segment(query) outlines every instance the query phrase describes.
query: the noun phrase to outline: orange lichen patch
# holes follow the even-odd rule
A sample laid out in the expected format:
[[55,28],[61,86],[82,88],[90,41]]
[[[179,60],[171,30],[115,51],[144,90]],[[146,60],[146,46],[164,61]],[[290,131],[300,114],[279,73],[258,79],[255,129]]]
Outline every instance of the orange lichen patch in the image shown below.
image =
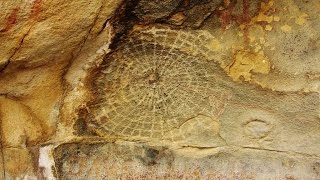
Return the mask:
[[270,62],[268,58],[264,55],[262,51],[261,51],[257,53],[247,50],[237,50],[234,54],[233,61],[230,65],[225,68],[225,69],[228,73],[234,80],[238,80],[242,76],[246,82],[247,81],[251,80],[252,74],[253,73],[255,73],[268,74],[270,70]]
[[173,15],[172,16],[169,21],[173,24],[178,25],[184,24],[182,23],[185,21],[186,17],[183,12],[179,12]]
[[10,14],[6,19],[5,27],[4,28],[0,30],[0,32],[6,32],[10,30],[17,22],[17,19],[18,13],[20,9],[21,8],[17,7],[15,8],[14,8]]

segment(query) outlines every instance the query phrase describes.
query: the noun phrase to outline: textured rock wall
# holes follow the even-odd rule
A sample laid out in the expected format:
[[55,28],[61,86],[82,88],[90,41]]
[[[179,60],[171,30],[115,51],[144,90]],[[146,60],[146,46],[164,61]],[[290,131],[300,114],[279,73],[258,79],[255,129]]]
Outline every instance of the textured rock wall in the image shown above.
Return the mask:
[[320,3],[316,0],[204,0],[167,0],[157,1],[135,0],[126,1],[116,0],[79,1],[43,0],[28,0],[24,1],[0,0],[0,128],[1,150],[0,179],[320,179],[320,43]]

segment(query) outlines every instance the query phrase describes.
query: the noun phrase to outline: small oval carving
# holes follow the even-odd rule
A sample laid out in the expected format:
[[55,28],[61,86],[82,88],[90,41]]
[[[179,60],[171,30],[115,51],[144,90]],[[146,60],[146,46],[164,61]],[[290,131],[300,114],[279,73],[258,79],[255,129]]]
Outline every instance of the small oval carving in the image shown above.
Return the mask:
[[271,125],[266,122],[262,120],[256,119],[249,121],[245,126],[245,133],[249,136],[256,139],[260,139],[265,137],[270,133],[271,129]]

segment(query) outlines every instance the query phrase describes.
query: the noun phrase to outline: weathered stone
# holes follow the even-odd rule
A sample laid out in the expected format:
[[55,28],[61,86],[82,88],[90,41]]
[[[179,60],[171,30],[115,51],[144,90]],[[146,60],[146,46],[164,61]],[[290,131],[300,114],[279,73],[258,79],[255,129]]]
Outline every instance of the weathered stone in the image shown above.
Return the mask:
[[[186,11],[186,20],[185,20],[183,25],[187,27],[198,28],[202,25],[205,20],[211,15],[213,15],[213,12],[218,8],[221,3],[220,1],[212,1],[208,3],[204,3],[197,5],[193,6],[191,9],[187,10]],[[191,2],[190,2],[191,4],[193,3]],[[195,1],[194,3],[196,3]],[[198,1],[197,3],[199,3]]]
[[[57,161],[58,177],[61,179],[118,179],[204,179],[266,179],[270,178],[277,179],[287,179],[290,177],[293,179],[318,179],[317,168],[319,159],[301,155],[282,152],[263,150],[258,150],[247,148],[225,148],[209,149],[185,148],[185,151],[164,149],[156,146],[150,146],[139,143],[120,142],[115,144],[111,143],[85,144],[65,144],[58,147],[55,151],[55,160]],[[206,151],[211,153],[198,157],[197,154],[205,154]]]
[[167,17],[179,6],[182,0],[160,0],[152,1],[144,0],[140,0],[136,7],[135,11],[134,11],[137,17],[142,20],[144,21],[151,22],[155,21],[155,20]]
[[25,1],[1,0],[0,5],[0,93],[0,179],[203,179],[305,179],[318,180],[320,176],[320,104],[319,23],[320,5],[318,1],[282,0],[251,1],[247,0],[187,0],[141,1],[103,0],[93,1],[29,0]]

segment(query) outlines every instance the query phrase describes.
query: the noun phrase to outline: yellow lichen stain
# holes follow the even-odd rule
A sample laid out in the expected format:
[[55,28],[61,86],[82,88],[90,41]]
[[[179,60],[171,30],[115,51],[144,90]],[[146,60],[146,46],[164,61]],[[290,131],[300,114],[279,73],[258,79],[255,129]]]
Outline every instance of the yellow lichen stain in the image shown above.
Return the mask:
[[205,46],[208,48],[212,50],[216,50],[214,51],[219,50],[220,50],[221,46],[220,43],[217,39],[213,39]]
[[305,13],[302,13],[302,14],[298,16],[295,20],[295,23],[302,26],[303,25],[306,23],[306,17],[307,17],[309,16]]
[[274,1],[273,0],[269,0],[267,3],[263,2],[261,2],[261,11],[266,12],[271,9],[271,8],[274,4]]
[[260,45],[256,45],[254,50],[255,52],[259,52],[260,51],[262,47]]
[[268,74],[270,70],[270,62],[268,58],[264,55],[263,51],[255,52],[248,50],[240,49],[242,50],[239,50],[235,51],[233,58],[233,62],[224,69],[228,72],[228,73],[235,81],[240,79],[240,77],[243,77],[245,81],[250,81],[252,77],[252,73],[255,73]]
[[247,38],[249,38],[250,43],[252,43],[256,41],[256,37],[252,35],[251,35]]
[[272,31],[274,27],[271,24],[271,23],[280,21],[280,17],[275,15],[276,11],[273,0],[261,2],[259,12],[258,14],[251,18],[250,22],[239,25],[239,29],[242,31],[238,33],[238,37],[244,37],[246,45],[242,48],[235,48],[236,50],[233,54],[233,62],[225,67],[224,69],[234,81],[238,80],[242,78],[246,81],[254,80],[253,77],[253,73],[267,74],[270,72],[271,66],[270,60],[265,55],[263,51],[263,47],[271,47],[270,43],[263,37],[267,31]]
[[280,27],[280,29],[284,32],[286,33],[291,31],[292,29],[292,27],[286,24]]
[[252,19],[253,22],[265,22],[270,23],[274,20],[274,16],[272,15],[268,15],[270,11],[274,11],[273,8],[274,2],[273,0],[269,0],[267,3],[263,2],[261,2],[260,8],[260,12],[254,17]]
[[280,21],[280,17],[278,16],[274,16],[273,19],[273,21],[278,22]]
[[264,22],[271,23],[273,20],[273,16],[268,16],[262,13],[259,13],[256,17],[256,22]]
[[273,15],[276,11],[273,0],[269,0],[268,2],[261,2],[259,12],[258,14],[251,18],[250,22],[239,25],[239,27],[242,32],[238,34],[240,37],[244,37],[246,41],[244,42],[252,43],[256,41],[250,37],[251,36],[251,31],[258,31],[255,29],[257,29],[261,30],[259,35],[264,35],[266,31],[272,31],[273,27],[270,24],[274,21],[278,21],[280,20],[279,16],[275,16]]
[[269,44],[268,39],[265,38],[266,31],[265,30],[262,26],[258,25],[253,25],[252,27],[251,25],[250,31],[248,35],[249,43],[250,43],[249,46],[256,52],[261,51],[259,50],[263,48],[261,47],[265,47],[270,46],[270,42]]
[[268,25],[266,25],[265,30],[270,31],[272,30],[272,26]]

